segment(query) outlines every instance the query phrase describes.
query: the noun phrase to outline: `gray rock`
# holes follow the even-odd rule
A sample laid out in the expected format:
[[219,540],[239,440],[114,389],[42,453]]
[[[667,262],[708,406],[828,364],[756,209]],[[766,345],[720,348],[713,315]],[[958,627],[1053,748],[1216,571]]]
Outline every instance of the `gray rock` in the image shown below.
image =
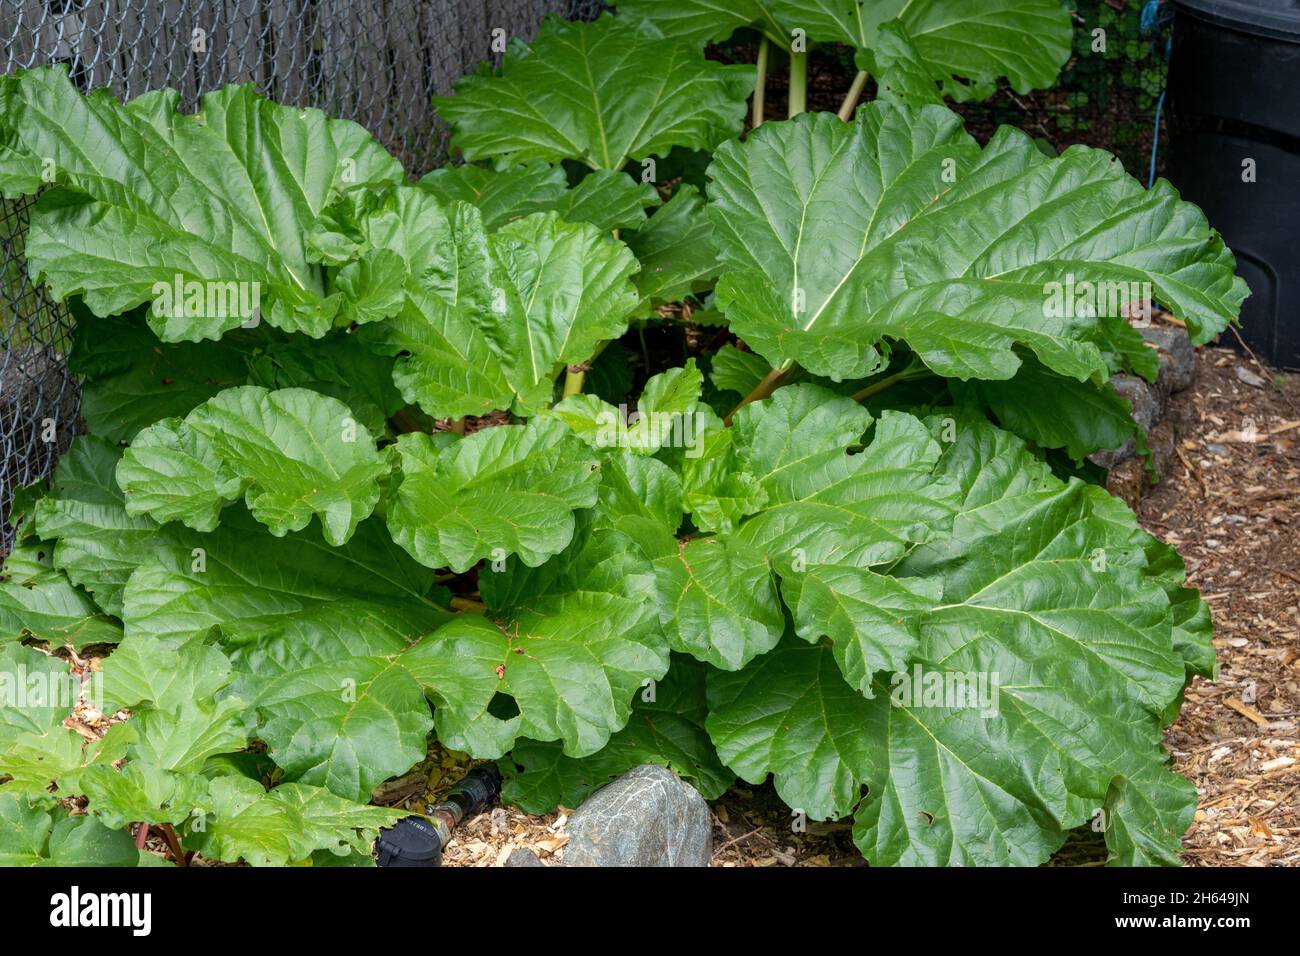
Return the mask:
[[1113,376],[1111,381],[1119,395],[1132,403],[1132,414],[1134,419],[1147,430],[1152,429],[1164,416],[1167,405],[1167,397],[1161,389],[1154,387],[1139,377],[1121,373]]
[[564,851],[565,866],[621,866],[674,867],[707,866],[712,853],[712,828],[708,807],[701,795],[665,767],[647,764],[633,769],[588,798],[571,816],[567,828],[571,839]]
[[1169,325],[1157,325],[1139,329],[1144,339],[1157,347],[1161,362],[1160,383],[1165,384],[1169,392],[1180,392],[1191,385],[1195,371],[1195,352],[1185,329]]
[[1133,459],[1136,454],[1136,442],[1130,439],[1117,449],[1104,449],[1089,455],[1089,460],[1099,466],[1108,470],[1112,470],[1123,463]]
[[[1153,386],[1139,377],[1121,373],[1113,376],[1111,380],[1117,393],[1131,402],[1133,418],[1149,432],[1163,419],[1167,406],[1167,393],[1163,389]],[[1093,462],[1108,469],[1134,456],[1136,450],[1135,441],[1131,439],[1118,449],[1100,451],[1089,457]]]
[[528,848],[516,847],[507,859],[504,865],[506,867],[541,867],[545,869],[546,865],[538,857],[534,851]]
[[[1196,355],[1185,328],[1162,324],[1138,328],[1145,341],[1157,347],[1160,366],[1156,382],[1152,384],[1135,375],[1117,374],[1111,378],[1118,394],[1132,403],[1134,419],[1150,433],[1164,418],[1168,408],[1170,395],[1190,387],[1194,376]],[[1133,458],[1136,453],[1135,442],[1130,439],[1121,448],[1101,451],[1089,457],[1093,462],[1109,470]]]

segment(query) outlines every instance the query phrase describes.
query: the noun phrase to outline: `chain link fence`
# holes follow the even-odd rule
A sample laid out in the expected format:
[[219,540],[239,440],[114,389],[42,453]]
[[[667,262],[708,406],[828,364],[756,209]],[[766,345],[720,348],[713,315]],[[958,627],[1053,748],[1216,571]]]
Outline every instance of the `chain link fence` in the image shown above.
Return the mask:
[[[423,173],[446,160],[447,132],[432,112],[431,96],[450,93],[455,80],[494,55],[494,39],[533,36],[543,17],[553,12],[572,19],[595,17],[601,0],[0,0],[0,73],[63,62],[82,91],[105,86],[125,100],[165,86],[180,91],[183,110],[193,111],[202,93],[232,83],[254,82],[259,91],[280,102],[317,108],[361,123],[413,173]],[[22,246],[33,199],[0,204],[0,556],[12,542],[7,513],[14,489],[47,475],[77,430],[79,392],[65,362],[73,327],[66,311],[28,278]]]
[[[1060,150],[1077,142],[1114,152],[1129,173],[1146,183],[1149,177],[1157,124],[1161,144],[1165,136],[1161,99],[1167,75],[1169,26],[1173,14],[1172,3],[1143,0],[1072,0],[1074,31],[1072,54],[1053,87],[1019,96],[1004,85],[988,102],[964,104],[957,108],[978,138],[985,139],[1000,125],[1014,125]],[[1156,152],[1156,174],[1163,172],[1163,156]]]

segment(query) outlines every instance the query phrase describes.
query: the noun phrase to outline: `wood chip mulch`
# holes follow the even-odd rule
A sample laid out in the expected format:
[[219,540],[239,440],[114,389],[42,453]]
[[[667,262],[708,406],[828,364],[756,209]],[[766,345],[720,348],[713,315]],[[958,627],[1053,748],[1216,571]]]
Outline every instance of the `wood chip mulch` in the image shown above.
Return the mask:
[[1300,375],[1273,376],[1250,359],[1227,350],[1202,349],[1195,384],[1179,398],[1193,403],[1200,428],[1183,440],[1171,474],[1141,501],[1137,514],[1145,527],[1179,549],[1187,561],[1190,580],[1213,608],[1220,676],[1216,684],[1198,678],[1188,690],[1181,715],[1165,737],[1177,770],[1195,783],[1200,800],[1195,822],[1185,838],[1184,862],[1198,866],[1300,866],[1300,493]]

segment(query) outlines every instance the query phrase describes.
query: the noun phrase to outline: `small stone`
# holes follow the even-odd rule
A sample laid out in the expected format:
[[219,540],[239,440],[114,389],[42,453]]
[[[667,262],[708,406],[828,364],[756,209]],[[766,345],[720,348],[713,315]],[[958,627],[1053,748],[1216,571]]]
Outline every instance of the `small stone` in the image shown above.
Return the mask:
[[1182,391],[1191,385],[1195,371],[1195,351],[1184,328],[1166,325],[1159,325],[1139,329],[1140,333],[1147,342],[1156,346],[1159,353],[1161,366],[1159,376],[1160,383],[1167,383],[1166,392]]
[[571,840],[565,850],[565,866],[628,866],[671,867],[708,866],[712,851],[712,828],[707,805],[699,793],[663,766],[648,764],[635,768],[589,797],[571,816],[567,828]]
[[1267,387],[1267,381],[1256,373],[1243,366],[1237,366],[1235,372],[1237,379],[1248,386],[1261,389]]
[[[1111,380],[1117,394],[1131,403],[1133,419],[1150,433],[1164,416],[1167,405],[1167,394],[1164,390],[1154,387],[1139,377],[1121,373],[1113,376]],[[1090,460],[1101,467],[1110,470],[1135,456],[1137,446],[1132,438],[1118,448],[1101,450],[1090,456]]]
[[1224,445],[1215,443],[1205,443],[1206,450],[1218,457],[1228,457],[1230,453],[1228,448]]
[[1111,380],[1116,392],[1123,398],[1128,399],[1132,405],[1132,417],[1146,429],[1150,430],[1163,418],[1166,406],[1164,394],[1139,377],[1120,373],[1113,376]]
[[[1108,469],[1106,486],[1109,492],[1126,502],[1131,508],[1136,509],[1148,487],[1144,464],[1131,457]],[[1092,460],[1096,461],[1098,456],[1094,455]]]
[[1126,443],[1115,449],[1104,449],[1090,455],[1089,459],[1095,464],[1109,471],[1113,471],[1123,464],[1134,458],[1136,451],[1136,446],[1133,439],[1129,439]]
[[546,864],[541,861],[534,851],[528,848],[516,847],[504,863],[504,867],[540,867],[545,868]]

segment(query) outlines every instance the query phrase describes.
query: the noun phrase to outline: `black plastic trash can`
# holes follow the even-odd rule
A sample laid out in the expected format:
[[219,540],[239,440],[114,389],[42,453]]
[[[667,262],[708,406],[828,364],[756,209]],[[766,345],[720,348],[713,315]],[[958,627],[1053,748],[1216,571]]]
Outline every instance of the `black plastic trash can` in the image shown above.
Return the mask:
[[1242,309],[1242,336],[1260,355],[1278,367],[1300,368],[1300,0],[1176,0],[1168,89],[1170,145],[1166,175],[1184,197],[1200,206],[1237,256],[1238,270],[1253,292]]

